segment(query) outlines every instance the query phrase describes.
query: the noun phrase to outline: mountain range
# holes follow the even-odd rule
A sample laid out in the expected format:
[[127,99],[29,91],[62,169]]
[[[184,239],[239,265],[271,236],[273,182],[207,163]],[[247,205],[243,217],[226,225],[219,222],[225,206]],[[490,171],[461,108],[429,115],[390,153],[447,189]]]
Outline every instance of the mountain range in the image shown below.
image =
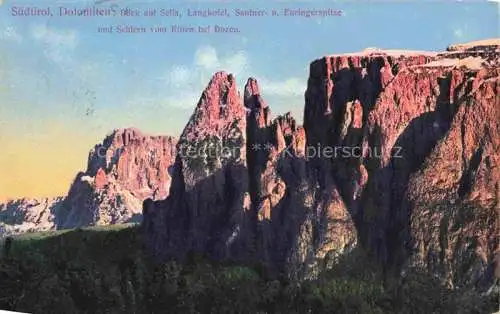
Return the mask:
[[240,95],[234,75],[219,71],[211,78],[186,126],[178,139],[166,136],[146,136],[136,129],[116,129],[90,152],[86,171],[77,174],[66,196],[40,200],[16,200],[0,205],[0,231],[4,234],[131,222],[140,222],[147,246],[157,259],[184,259],[193,254],[201,254],[220,261],[262,263],[269,272],[293,279],[315,278],[322,268],[333,266],[340,257],[360,247],[366,250],[374,261],[383,265],[387,272],[400,272],[409,267],[423,269],[439,278],[449,287],[470,286],[487,289],[500,273],[499,229],[500,163],[500,55],[499,40],[487,40],[450,46],[443,52],[368,49],[359,53],[326,56],[311,62],[305,99],[303,124],[298,123],[289,113],[274,118],[255,78],[249,78]]

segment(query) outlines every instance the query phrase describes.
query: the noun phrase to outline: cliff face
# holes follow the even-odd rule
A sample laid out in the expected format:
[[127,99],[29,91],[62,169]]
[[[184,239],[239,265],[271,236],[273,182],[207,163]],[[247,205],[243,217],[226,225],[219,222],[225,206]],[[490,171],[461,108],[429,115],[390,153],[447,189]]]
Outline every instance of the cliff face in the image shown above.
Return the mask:
[[89,154],[87,170],[77,175],[62,205],[63,209],[57,217],[57,228],[70,228],[91,225],[103,225],[137,221],[141,221],[142,202],[147,198],[158,200],[165,198],[168,194],[170,186],[170,177],[169,170],[175,156],[175,140],[167,136],[146,136],[136,129],[131,128],[116,130],[93,149]]
[[149,200],[144,203],[144,215],[148,217],[144,222],[145,230],[151,230],[157,253],[163,255],[182,255],[189,251],[206,251],[221,257],[227,254],[225,247],[219,244],[229,240],[233,232],[238,232],[237,228],[244,225],[243,221],[248,209],[249,200],[247,192],[248,176],[245,170],[246,160],[246,125],[245,112],[240,99],[233,76],[219,71],[212,79],[203,93],[197,106],[177,144],[177,154],[173,170],[172,185],[170,190],[175,196],[156,203]]
[[[360,244],[390,270],[418,266],[435,273],[450,285],[479,284],[490,277],[498,247],[498,242],[499,150],[498,47],[489,45],[455,46],[442,53],[368,50],[359,54],[329,56],[312,62],[305,99],[304,126],[300,127],[289,114],[273,119],[270,108],[263,98],[256,79],[248,79],[241,102],[232,76],[222,72],[215,75],[204,93],[179,142],[170,195],[165,201],[148,200],[144,204],[144,226],[149,244],[158,257],[185,257],[188,252],[204,253],[214,258],[263,262],[271,270],[285,272],[291,278],[312,277],[323,266],[330,266],[340,256]],[[211,143],[223,150],[225,146],[236,148],[237,154],[215,154],[213,158],[187,156],[187,151]]]
[[370,50],[355,54],[327,56],[312,62],[305,99],[304,123],[301,127],[289,113],[275,118],[262,95],[257,80],[249,78],[240,97],[233,75],[223,72],[216,73],[208,84],[178,142],[167,136],[148,136],[135,129],[117,129],[90,152],[86,171],[77,175],[66,197],[41,201],[21,200],[0,205],[0,234],[140,221],[142,212],[146,242],[158,258],[185,258],[191,253],[201,253],[218,260],[263,263],[272,274],[283,273],[293,279],[315,277],[322,268],[335,264],[338,258],[360,245],[389,272],[412,267],[422,268],[440,278],[450,286],[474,285],[486,289],[500,269],[499,231],[500,159],[499,43],[482,42],[478,44],[456,45],[441,53]]
[[410,176],[400,210],[411,214],[409,231],[413,263],[424,267],[442,277],[451,285],[473,282],[483,285],[487,283],[487,279],[482,275],[492,276],[495,267],[500,270],[500,254],[499,247],[500,239],[499,235],[500,151],[500,103],[499,70],[498,66],[494,68],[483,68],[476,72],[464,74],[453,70],[452,77],[467,78],[464,89],[451,96],[455,105],[453,118],[450,122],[447,132],[426,158],[421,167]]
[[418,266],[438,274],[450,285],[476,283],[491,271],[498,249],[498,194],[499,170],[495,163],[498,159],[499,121],[498,74],[498,46],[473,47],[439,54],[390,56],[383,53],[347,57],[343,56],[327,57],[312,64],[308,91],[306,95],[305,124],[309,145],[323,144],[338,147],[360,148],[360,153],[319,159],[313,164],[328,180],[332,178],[340,187],[341,193],[358,227],[359,239],[385,265],[393,266],[397,269],[405,265]]
[[251,77],[245,85],[242,104],[232,75],[222,72],[215,74],[201,97],[197,107],[179,139],[170,195],[166,200],[157,202],[149,200],[144,203],[144,228],[150,245],[159,258],[172,257],[184,258],[188,252],[202,253],[216,259],[249,262],[263,262],[274,274],[286,270],[295,278],[311,275],[318,260],[351,247],[356,243],[356,231],[343,202],[334,186],[322,189],[311,186],[306,169],[305,148],[305,132],[289,114],[273,119],[270,109],[262,98],[257,81]]
[[440,275],[449,285],[479,283],[491,272],[498,249],[498,182],[499,130],[498,65],[499,55],[498,46],[466,47],[461,50],[456,47],[449,52],[437,54],[409,54],[374,52],[351,56],[332,56],[314,62],[311,66],[311,76],[306,94],[305,125],[309,146],[322,145],[346,148],[349,153],[331,158],[317,158],[309,164],[323,174],[319,176],[320,182],[335,181],[357,226],[359,240],[385,265],[399,269],[404,266],[418,266]]
[[101,225],[141,221],[142,215],[142,202],[149,197],[158,200],[166,198],[170,187],[170,175],[169,170],[174,161],[176,140],[167,136],[146,136],[136,129],[131,128],[116,130],[90,151],[86,171],[77,174],[66,196],[53,199],[31,200],[23,199],[0,204],[0,220],[3,230],[0,234],[9,234],[25,232],[72,228],[93,225]]
[[251,222],[254,226],[255,256],[274,272],[279,271],[286,271],[290,277],[297,278],[312,276],[317,269],[317,261],[326,259],[328,253],[331,260],[356,244],[356,233],[353,223],[337,190],[334,185],[319,187],[314,184],[316,175],[308,172],[306,156],[306,138],[304,128],[298,125],[293,117],[288,113],[271,120],[271,111],[262,99],[255,79],[249,79],[245,88],[244,103],[248,110],[247,119],[249,188],[249,192],[252,203]]

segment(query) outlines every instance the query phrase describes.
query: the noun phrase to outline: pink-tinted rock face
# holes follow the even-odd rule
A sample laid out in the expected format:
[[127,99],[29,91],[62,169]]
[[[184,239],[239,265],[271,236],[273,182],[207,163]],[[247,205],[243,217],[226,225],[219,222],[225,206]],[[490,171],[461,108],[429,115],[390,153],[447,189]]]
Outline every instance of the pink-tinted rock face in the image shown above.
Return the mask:
[[176,140],[167,136],[150,136],[142,134],[138,129],[117,129],[89,153],[87,171],[77,175],[62,205],[63,209],[56,217],[58,228],[67,228],[91,225],[100,225],[122,223],[132,221],[140,221],[143,201],[149,197],[157,200],[164,199],[168,194],[170,186],[170,176],[168,170],[174,161]]
[[[327,57],[312,63],[308,89],[306,93],[305,127],[309,145],[332,145],[336,147],[361,147],[362,154],[329,158],[317,158],[309,164],[319,172],[318,184],[335,182],[357,226],[360,241],[387,267],[422,266],[439,275],[451,285],[473,283],[480,283],[487,273],[498,247],[498,184],[499,170],[495,165],[498,154],[498,122],[499,118],[498,79],[499,47],[484,47],[431,55],[391,57],[387,55],[364,55]],[[469,200],[471,193],[475,202]]]
[[169,170],[174,161],[176,140],[167,136],[150,136],[142,134],[138,129],[117,129],[89,153],[87,171],[78,173],[71,186],[67,196],[50,199],[33,200],[23,199],[0,204],[0,235],[12,234],[35,231],[41,231],[97,225],[102,225],[141,221],[142,215],[142,202],[149,197],[156,200],[164,199],[168,195],[171,181]]
[[[306,169],[305,148],[306,139],[304,130],[289,113],[272,120],[271,111],[261,96],[257,80],[250,78],[244,89],[243,104],[237,94],[234,79],[226,73],[216,73],[203,93],[197,107],[180,139],[170,195],[165,201],[144,203],[144,227],[149,243],[159,257],[184,257],[189,251],[206,254],[213,258],[263,263],[276,274],[285,269],[295,278],[313,275],[317,259],[324,259],[328,254],[334,257],[357,243],[354,225],[338,192],[333,185],[320,191],[310,185]],[[216,154],[210,158],[188,153],[211,144],[215,147],[229,147],[231,152],[238,152],[227,156]]]
[[495,256],[499,254],[500,232],[498,223],[500,183],[500,98],[500,72],[498,68],[485,68],[477,72],[466,74],[469,78],[464,92],[458,94],[456,100],[456,111],[445,136],[438,142],[421,167],[410,177],[403,204],[402,210],[412,213],[410,220],[411,249],[413,254],[411,262],[420,266],[424,266],[451,285],[471,282],[483,285],[485,281],[482,275],[491,272]]
[[[491,47],[469,48],[441,53],[369,51],[359,54],[324,57],[312,63],[305,99],[304,127],[299,126],[289,113],[272,119],[270,106],[263,99],[257,81],[251,77],[244,88],[243,103],[239,97],[233,77],[223,72],[216,73],[205,90],[179,141],[170,195],[166,200],[156,202],[149,200],[144,203],[144,228],[148,242],[158,257],[185,257],[188,252],[204,253],[212,258],[261,262],[274,272],[284,271],[292,278],[314,277],[321,265],[329,265],[358,245],[370,251],[372,256],[390,270],[421,265],[452,285],[484,282],[489,273],[498,247],[498,221],[499,171],[498,166],[499,146],[498,51]],[[209,147],[216,152],[230,146],[232,154],[199,155],[199,147]]]
[[197,106],[177,143],[177,153],[170,192],[173,196],[163,201],[154,203],[146,201],[144,205],[144,227],[151,236],[151,243],[155,246],[156,254],[181,256],[188,251],[207,252],[223,258],[229,253],[225,245],[239,229],[244,227],[244,222],[248,209],[245,205],[249,203],[247,191],[248,177],[246,170],[246,114],[239,96],[233,76],[224,72],[218,72],[213,77],[208,86],[202,94]]

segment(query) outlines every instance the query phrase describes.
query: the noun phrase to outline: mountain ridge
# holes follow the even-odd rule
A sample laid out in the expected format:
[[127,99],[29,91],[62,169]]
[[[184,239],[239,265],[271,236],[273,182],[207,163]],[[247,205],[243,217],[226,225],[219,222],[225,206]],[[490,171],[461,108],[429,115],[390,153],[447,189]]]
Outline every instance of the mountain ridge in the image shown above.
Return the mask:
[[240,94],[233,74],[222,71],[214,73],[178,140],[168,137],[143,135],[139,129],[117,129],[89,153],[87,170],[77,175],[54,221],[55,228],[71,228],[89,225],[127,222],[142,216],[142,227],[148,247],[158,260],[169,258],[184,259],[192,253],[223,261],[261,263],[272,273],[293,279],[316,278],[322,269],[332,267],[343,256],[357,248],[362,248],[389,273],[416,267],[433,274],[449,287],[472,286],[482,289],[491,287],[494,270],[499,268],[498,218],[500,141],[499,137],[500,103],[500,49],[496,40],[479,43],[452,45],[442,52],[428,52],[368,49],[360,53],[328,55],[311,62],[305,98],[303,125],[299,123],[288,113],[273,118],[270,105],[265,101],[256,78],[249,78]]
[[[12,234],[89,226],[94,225],[133,222],[139,222],[141,218],[142,201],[149,196],[157,199],[164,198],[168,193],[170,178],[168,171],[171,161],[171,157],[175,152],[175,138],[170,136],[148,135],[136,128],[119,128],[108,133],[101,143],[97,144],[90,151],[88,156],[87,169],[77,173],[65,196],[51,197],[36,199],[23,198],[0,203],[0,222],[2,226],[1,235],[6,236]],[[25,219],[13,219],[17,217],[25,217]]]
[[[186,158],[185,153],[177,156],[170,195],[165,201],[144,201],[144,229],[149,246],[159,259],[183,258],[192,253],[203,254],[216,260],[263,262],[271,273],[282,273],[291,278],[315,278],[323,266],[330,267],[341,256],[356,247],[363,247],[390,272],[410,267],[422,267],[439,277],[448,285],[481,285],[492,280],[490,269],[494,268],[498,249],[495,202],[481,203],[469,207],[470,193],[480,193],[498,201],[498,194],[487,192],[498,190],[498,170],[491,163],[498,155],[498,126],[495,120],[499,115],[498,86],[499,46],[462,46],[451,51],[427,54],[374,51],[351,55],[331,55],[312,61],[305,99],[303,128],[289,114],[271,119],[270,107],[263,99],[256,79],[249,79],[244,89],[243,103],[235,95],[234,77],[224,72],[216,73],[207,87],[181,136],[180,142],[190,148],[206,141],[220,146],[233,140],[230,130],[237,130],[237,156],[216,155],[212,160]],[[464,221],[441,206],[439,202],[453,202],[474,209],[474,215],[492,218],[479,225],[475,219]],[[417,179],[423,173],[446,175],[453,168],[463,179],[442,184],[439,180]],[[313,147],[348,149],[348,155],[326,156],[323,150],[309,157]],[[419,222],[431,211],[436,217],[423,219],[441,227],[428,234]],[[468,152],[460,159],[451,156],[456,142]],[[430,198],[424,194],[438,187],[448,189],[449,193]],[[478,147],[483,147],[487,153],[468,161]],[[436,157],[440,154],[448,154],[449,164],[445,165]],[[490,129],[488,136],[477,136],[477,131]],[[468,163],[474,163],[472,174],[467,174]],[[467,126],[469,119],[477,124],[476,129]],[[476,115],[468,109],[469,105],[478,109]],[[476,270],[470,274],[459,267]],[[418,199],[426,200],[425,204],[415,203]],[[474,244],[467,244],[467,236]]]

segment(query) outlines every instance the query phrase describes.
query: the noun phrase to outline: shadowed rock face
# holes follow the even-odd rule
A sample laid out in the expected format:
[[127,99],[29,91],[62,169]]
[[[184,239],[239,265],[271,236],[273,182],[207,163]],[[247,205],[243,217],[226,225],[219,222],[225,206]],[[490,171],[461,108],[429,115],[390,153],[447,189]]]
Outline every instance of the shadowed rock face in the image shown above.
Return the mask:
[[500,74],[499,67],[482,69],[476,72],[464,74],[453,70],[452,77],[469,77],[464,88],[451,96],[456,107],[454,117],[445,136],[438,142],[421,167],[410,176],[401,207],[401,211],[411,213],[408,230],[403,233],[404,238],[411,240],[412,263],[424,267],[443,278],[447,283],[463,285],[472,282],[484,287],[488,280],[483,275],[491,276],[493,272],[494,262],[499,256],[499,237],[500,149],[500,84]]
[[[259,261],[264,263],[273,272],[285,271],[291,278],[313,277],[318,259],[324,259],[329,252],[332,258],[356,244],[356,230],[334,185],[319,189],[308,173],[305,147],[306,141],[304,128],[300,127],[289,113],[272,120],[270,109],[264,103],[259,92],[257,82],[250,78],[245,88],[245,105],[249,110],[247,118],[248,152],[248,167],[250,182],[250,190],[255,227],[256,250]],[[342,237],[337,235],[343,233]]]
[[[202,96],[178,143],[176,163],[169,197],[165,201],[154,202],[149,200],[144,203],[144,228],[150,244],[159,258],[172,257],[184,258],[188,252],[202,253],[217,259],[250,262],[263,262],[275,275],[284,270],[293,278],[312,276],[317,269],[317,259],[323,259],[328,253],[333,257],[356,244],[356,230],[344,204],[334,185],[320,188],[312,185],[306,169],[305,148],[306,139],[304,129],[288,114],[272,119],[271,111],[262,98],[257,81],[252,78],[247,82],[242,103],[231,75],[221,72],[215,74]],[[200,147],[210,147],[211,143],[215,148],[220,147],[221,154],[212,154],[212,158],[199,155]],[[225,156],[222,148],[229,148],[231,155]]]
[[[370,50],[357,54],[324,57],[312,63],[305,99],[304,128],[288,114],[273,119],[270,108],[263,99],[257,81],[251,77],[244,88],[243,103],[239,97],[233,76],[223,72],[215,74],[200,100],[178,143],[170,196],[162,201],[147,200],[144,204],[144,228],[149,245],[160,259],[170,257],[185,258],[189,252],[202,253],[217,259],[263,262],[273,273],[283,272],[292,278],[314,277],[322,265],[330,265],[358,244],[369,250],[374,258],[385,265],[388,271],[417,266],[436,273],[451,285],[476,284],[487,281],[498,246],[498,162],[499,150],[498,48],[489,45],[478,47],[464,45],[439,53]],[[216,154],[212,157],[188,156],[188,152],[207,146],[236,148],[228,155]]]
[[486,289],[500,268],[498,217],[500,187],[500,151],[499,48],[486,41],[476,45],[456,45],[441,53],[369,50],[358,54],[328,56],[312,62],[305,99],[304,123],[301,127],[289,113],[273,118],[270,107],[262,97],[257,79],[249,78],[240,97],[233,75],[223,72],[216,73],[204,91],[178,142],[167,136],[147,136],[135,129],[117,129],[89,153],[87,171],[78,174],[65,198],[15,201],[0,205],[0,234],[129,222],[144,216],[143,226],[147,243],[158,258],[185,258],[192,253],[201,253],[218,260],[263,263],[273,275],[283,274],[293,279],[314,278],[322,267],[327,267],[358,245],[368,250],[374,261],[383,264],[388,272],[414,267],[424,268],[451,286],[473,285]]

